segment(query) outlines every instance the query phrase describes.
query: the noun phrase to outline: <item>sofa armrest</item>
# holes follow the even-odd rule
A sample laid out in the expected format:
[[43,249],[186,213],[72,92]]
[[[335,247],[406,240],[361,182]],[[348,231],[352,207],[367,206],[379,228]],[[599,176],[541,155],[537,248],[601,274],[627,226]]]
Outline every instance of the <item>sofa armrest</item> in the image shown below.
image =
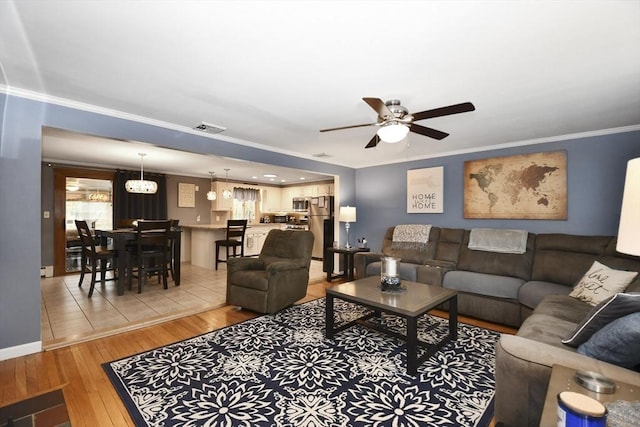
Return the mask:
[[455,269],[455,263],[446,261],[430,260],[426,264],[417,267],[417,277],[416,281],[419,282],[441,287],[443,282],[443,278],[446,273]]
[[356,279],[361,279],[366,277],[366,267],[369,263],[380,261],[380,258],[385,255],[381,253],[371,252],[359,252],[354,254],[354,263],[355,273]]
[[640,386],[640,373],[591,358],[572,351],[518,336],[508,335],[502,335],[496,346],[496,361],[495,372],[496,382],[495,405],[495,421],[502,423],[505,427],[514,426],[538,426],[540,421],[553,364],[557,364],[578,370],[585,370],[597,372],[612,379]]
[[265,270],[265,264],[261,259],[252,257],[234,257],[227,260],[227,276],[230,276],[233,272],[243,270]]
[[266,267],[267,274],[278,272],[288,271],[301,269],[305,269],[305,264],[303,260],[298,262],[291,260],[283,261],[278,261],[272,262],[268,265]]

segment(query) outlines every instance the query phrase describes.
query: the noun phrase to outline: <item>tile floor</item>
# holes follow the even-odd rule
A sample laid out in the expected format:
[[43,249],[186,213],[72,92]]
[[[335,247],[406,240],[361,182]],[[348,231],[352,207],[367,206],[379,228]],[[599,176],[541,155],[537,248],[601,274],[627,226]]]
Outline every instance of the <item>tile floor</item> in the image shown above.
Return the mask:
[[[117,296],[115,282],[97,283],[92,298],[87,298],[90,280],[86,275],[82,287],[78,287],[79,274],[41,279],[42,302],[41,328],[43,348],[47,350],[141,327],[192,314],[225,305],[226,281],[226,264],[221,264],[218,271],[206,269],[183,263],[181,267],[181,285],[177,287],[173,286],[173,281],[169,280],[169,289],[165,290],[156,280],[151,280],[141,293],[126,290],[124,295]],[[320,261],[312,261],[310,273],[310,283],[327,280]]]

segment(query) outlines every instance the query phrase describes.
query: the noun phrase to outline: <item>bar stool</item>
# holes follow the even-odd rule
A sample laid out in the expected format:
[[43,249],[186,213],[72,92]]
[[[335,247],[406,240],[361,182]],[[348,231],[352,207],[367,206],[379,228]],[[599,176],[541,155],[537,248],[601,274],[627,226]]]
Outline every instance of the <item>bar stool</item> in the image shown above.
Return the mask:
[[[233,257],[237,257],[237,247],[240,246],[240,256],[244,256],[244,242],[247,224],[247,219],[243,220],[227,220],[226,237],[224,240],[219,240],[215,241],[216,249],[215,269],[218,270],[218,262],[227,262],[225,260],[230,258],[230,248],[233,248]],[[226,248],[226,259],[223,260],[219,259],[219,253],[221,245]]]

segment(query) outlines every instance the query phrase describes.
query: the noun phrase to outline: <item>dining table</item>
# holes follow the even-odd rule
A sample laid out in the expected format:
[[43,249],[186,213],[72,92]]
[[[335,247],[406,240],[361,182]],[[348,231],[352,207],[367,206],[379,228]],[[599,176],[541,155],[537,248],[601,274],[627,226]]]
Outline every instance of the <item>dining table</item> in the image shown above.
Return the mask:
[[[104,230],[95,229],[96,236],[100,237],[102,244],[106,244],[107,239],[112,239],[114,249],[117,251],[118,255],[115,260],[116,264],[117,284],[117,295],[123,295],[127,278],[127,256],[122,255],[127,253],[126,247],[128,242],[135,241],[137,232],[136,228],[116,228],[118,229]],[[174,282],[175,286],[180,286],[181,241],[181,230],[177,228],[172,228],[169,232],[169,237],[173,242],[172,252],[173,254],[173,259],[172,263],[174,275]]]

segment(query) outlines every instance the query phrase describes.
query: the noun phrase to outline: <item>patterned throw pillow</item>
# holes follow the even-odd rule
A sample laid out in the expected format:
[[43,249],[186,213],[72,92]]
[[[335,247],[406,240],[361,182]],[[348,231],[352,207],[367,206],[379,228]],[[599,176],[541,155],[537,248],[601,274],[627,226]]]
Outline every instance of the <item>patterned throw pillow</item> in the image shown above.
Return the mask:
[[627,315],[610,323],[597,332],[585,343],[579,346],[577,352],[584,355],[603,361],[627,368],[634,369],[640,366],[640,312]]
[[594,307],[590,311],[571,335],[561,341],[563,343],[573,347],[577,347],[585,342],[595,333],[608,324],[631,313],[640,312],[640,293],[617,293],[612,297],[603,301]]
[[623,271],[612,269],[595,260],[590,268],[575,286],[569,296],[579,299],[589,304],[594,306],[619,292],[623,292],[626,288],[636,276],[638,272]]

